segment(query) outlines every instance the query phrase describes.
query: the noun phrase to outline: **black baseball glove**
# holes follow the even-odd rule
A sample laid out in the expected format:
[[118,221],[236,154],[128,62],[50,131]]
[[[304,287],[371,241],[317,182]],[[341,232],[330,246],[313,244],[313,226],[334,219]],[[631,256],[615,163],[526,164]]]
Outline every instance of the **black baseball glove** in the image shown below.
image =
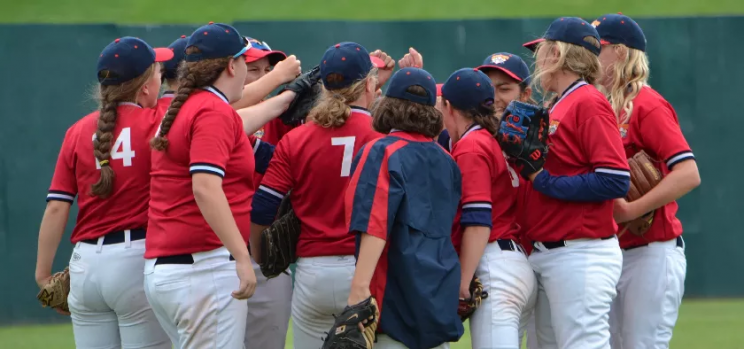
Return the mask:
[[289,198],[288,193],[280,205],[278,213],[278,219],[272,223],[270,227],[261,232],[261,261],[259,264],[262,274],[269,279],[276,277],[286,272],[290,265],[296,261],[296,248],[300,232],[300,221],[293,211]]
[[[375,333],[378,325],[380,314],[376,301],[372,296],[365,300],[352,306],[346,306],[341,315],[335,317],[335,322],[324,342],[322,349],[373,349],[375,338]],[[360,324],[363,326],[364,330],[360,330]]]
[[310,111],[314,106],[321,92],[320,73],[320,68],[317,66],[312,69],[304,73],[283,87],[282,92],[289,90],[296,93],[296,96],[289,106],[287,110],[282,113],[279,117],[285,125],[298,125],[305,119]]
[[545,162],[548,149],[549,113],[547,109],[538,106],[517,101],[512,101],[506,109],[502,117],[497,138],[503,151],[510,157],[515,159],[517,164],[521,168],[520,173],[525,178],[541,169]]

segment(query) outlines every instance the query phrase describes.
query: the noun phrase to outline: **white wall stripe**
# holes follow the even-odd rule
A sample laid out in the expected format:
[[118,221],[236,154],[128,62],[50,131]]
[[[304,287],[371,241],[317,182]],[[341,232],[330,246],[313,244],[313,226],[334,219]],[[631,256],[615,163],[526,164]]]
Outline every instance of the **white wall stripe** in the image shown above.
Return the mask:
[[262,185],[260,185],[258,190],[262,190],[269,194],[270,194],[281,199],[285,198],[284,197],[284,195],[274,190]]
[[192,165],[190,168],[190,172],[197,171],[207,171],[216,173],[223,177],[225,176],[225,171],[219,168],[214,166],[202,165]]

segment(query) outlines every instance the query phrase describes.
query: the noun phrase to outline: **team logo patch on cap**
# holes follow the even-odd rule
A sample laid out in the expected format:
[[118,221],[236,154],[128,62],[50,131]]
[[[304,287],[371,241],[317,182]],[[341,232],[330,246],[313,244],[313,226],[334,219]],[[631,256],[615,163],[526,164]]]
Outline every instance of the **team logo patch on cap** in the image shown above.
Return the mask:
[[555,120],[553,120],[550,122],[549,131],[549,135],[553,135],[557,130],[558,126],[559,126],[560,122]]
[[494,55],[492,55],[491,60],[492,63],[497,64],[501,64],[507,61],[510,57],[506,55],[496,54]]
[[592,26],[596,28],[596,27],[600,25],[601,22],[597,20],[594,20],[591,24]]

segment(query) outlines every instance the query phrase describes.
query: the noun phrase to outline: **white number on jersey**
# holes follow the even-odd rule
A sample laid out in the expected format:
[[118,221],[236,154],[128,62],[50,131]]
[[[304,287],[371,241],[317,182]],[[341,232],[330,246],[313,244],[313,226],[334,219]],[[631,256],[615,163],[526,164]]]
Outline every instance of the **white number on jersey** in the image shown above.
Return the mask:
[[348,177],[350,174],[353,157],[353,153],[355,141],[355,136],[349,136],[347,137],[337,137],[331,138],[331,142],[333,146],[344,146],[343,156],[341,170],[341,177]]
[[519,187],[519,178],[515,170],[512,168],[507,160],[507,156],[505,152],[503,152],[503,156],[504,156],[507,168],[508,171],[511,179],[511,183],[514,188]]
[[[116,139],[112,148],[111,160],[116,160],[121,159],[123,162],[123,166],[126,167],[132,166],[132,160],[135,156],[135,152],[132,150],[131,143],[131,129],[128,127],[122,129],[119,135]],[[101,169],[101,167],[98,159],[96,159],[96,165],[97,169]],[[96,135],[94,132],[92,139],[94,142],[96,139]]]

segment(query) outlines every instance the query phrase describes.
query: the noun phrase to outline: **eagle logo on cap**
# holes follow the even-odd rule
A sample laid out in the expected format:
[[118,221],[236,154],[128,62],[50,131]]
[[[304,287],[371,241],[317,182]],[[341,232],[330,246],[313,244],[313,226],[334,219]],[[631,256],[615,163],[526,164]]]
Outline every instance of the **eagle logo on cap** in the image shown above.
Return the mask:
[[510,57],[506,55],[497,54],[493,54],[491,58],[491,62],[495,64],[501,64],[507,61]]
[[594,20],[591,24],[592,26],[596,28],[598,26],[602,23],[601,22],[597,20]]

